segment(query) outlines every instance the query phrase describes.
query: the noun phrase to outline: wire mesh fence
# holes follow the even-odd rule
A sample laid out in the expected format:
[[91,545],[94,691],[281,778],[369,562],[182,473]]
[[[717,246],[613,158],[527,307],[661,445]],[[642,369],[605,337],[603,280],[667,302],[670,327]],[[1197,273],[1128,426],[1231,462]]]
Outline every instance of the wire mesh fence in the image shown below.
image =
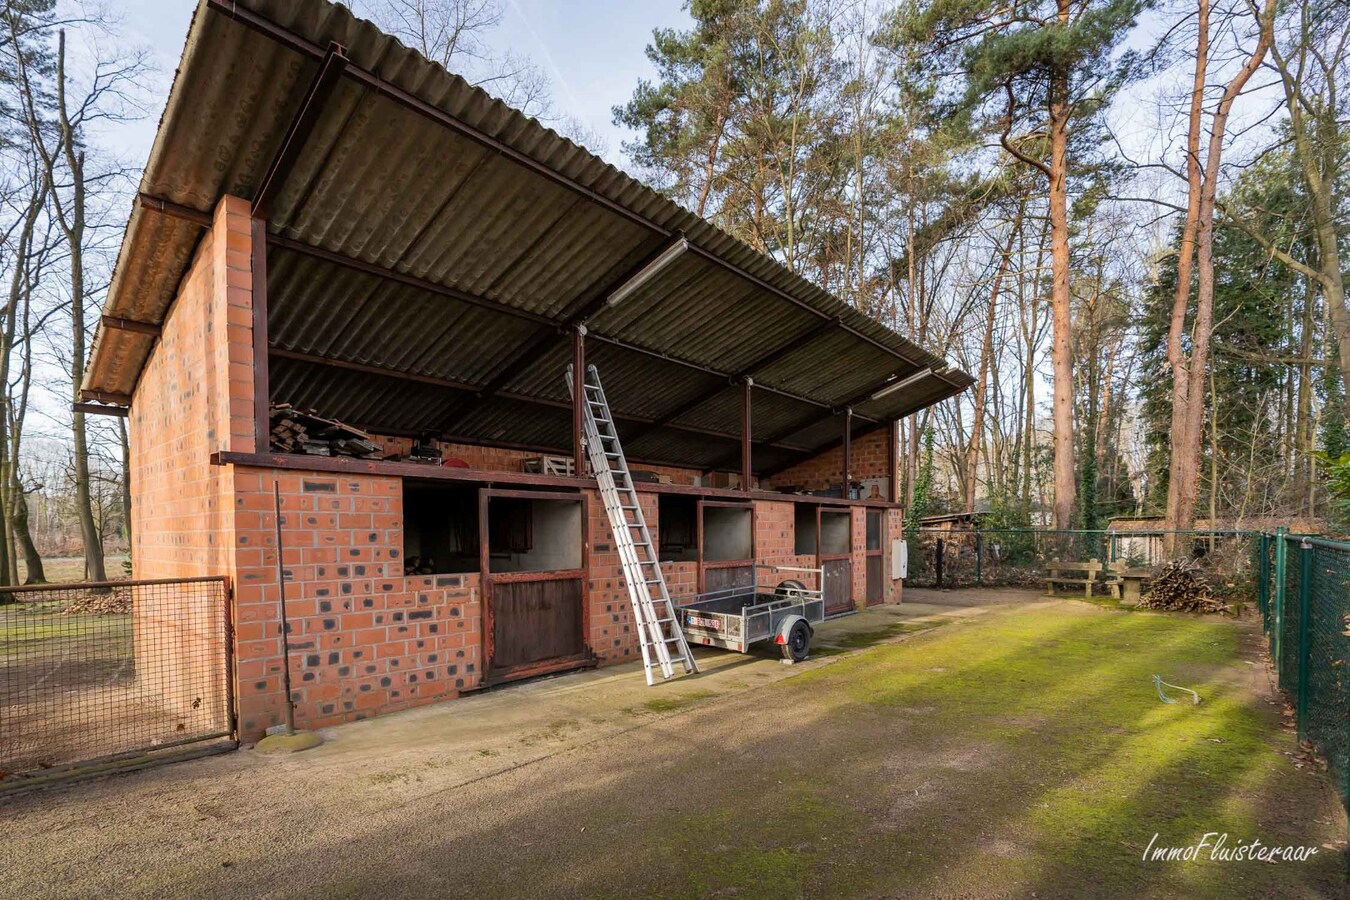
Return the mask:
[[1280,532],[1261,536],[1257,553],[1258,567],[1257,592],[1280,688],[1288,693],[1294,705],[1299,737],[1323,758],[1348,810],[1350,806],[1350,698],[1346,669],[1350,662],[1350,543]]
[[0,781],[20,781],[37,773],[229,736],[232,732],[230,686],[230,631],[227,584],[223,577],[166,581],[130,581],[95,584],[49,585],[0,589]]
[[1135,531],[1023,529],[985,530],[921,530],[909,543],[909,571],[906,583],[911,586],[945,588],[989,586],[1045,586],[1050,567],[1078,563],[1099,563],[1102,569],[1095,589],[1103,592],[1112,581],[1104,576],[1107,571],[1151,571],[1176,558],[1192,559],[1202,568],[1215,592],[1249,599],[1253,592],[1254,548],[1257,535],[1244,531]]

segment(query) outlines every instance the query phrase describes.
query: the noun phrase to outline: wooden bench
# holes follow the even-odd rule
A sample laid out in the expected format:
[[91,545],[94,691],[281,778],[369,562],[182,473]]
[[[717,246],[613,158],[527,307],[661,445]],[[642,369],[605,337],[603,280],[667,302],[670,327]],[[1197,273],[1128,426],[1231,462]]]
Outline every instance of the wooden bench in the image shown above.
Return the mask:
[[1152,579],[1152,571],[1147,568],[1131,568],[1123,560],[1108,564],[1105,579],[1105,583],[1112,597],[1128,605],[1137,605],[1141,599],[1144,585]]
[[1088,562],[1057,562],[1047,565],[1046,587],[1047,595],[1055,596],[1055,585],[1083,585],[1085,597],[1092,597],[1093,587],[1097,582],[1097,576],[1104,568],[1098,560],[1092,560]]

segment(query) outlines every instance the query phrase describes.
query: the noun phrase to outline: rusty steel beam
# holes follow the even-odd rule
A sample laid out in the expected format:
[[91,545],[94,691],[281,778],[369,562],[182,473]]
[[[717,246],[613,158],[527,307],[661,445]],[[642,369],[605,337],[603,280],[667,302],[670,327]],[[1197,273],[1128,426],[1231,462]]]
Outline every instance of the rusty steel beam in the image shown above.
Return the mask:
[[741,468],[742,490],[749,491],[751,487],[752,463],[752,398],[753,380],[747,377],[743,383],[742,411],[741,458]]
[[254,388],[255,452],[266,452],[270,447],[270,390],[269,363],[267,267],[267,224],[265,218],[250,218],[251,235],[252,293],[251,297]]
[[842,439],[842,459],[841,476],[843,495],[846,499],[850,497],[850,484],[852,472],[852,427],[853,409],[849,407],[845,409]]
[[447,418],[446,427],[474,413],[494,397],[500,395],[508,383],[549,352],[563,336],[583,325],[590,316],[603,307],[610,293],[626,282],[669,249],[669,243],[663,243],[650,251],[623,272],[592,293],[590,297],[578,304],[576,310],[559,322],[548,321],[552,330],[543,332],[508,356],[482,390],[478,399],[459,405]]
[[80,401],[90,401],[121,406],[130,406],[132,399],[130,395],[112,392],[106,392],[98,390],[81,389],[79,393]]
[[471,384],[448,379],[405,372],[389,368],[320,356],[286,349],[274,345],[268,350],[271,357],[336,368],[359,373],[391,378],[459,391],[473,392],[478,389]]
[[[814,450],[806,452],[763,473],[765,477],[771,476],[813,457],[830,451],[842,445],[842,440],[833,440]],[[963,389],[955,388],[934,399],[907,406],[896,413],[893,418],[897,420],[956,395]],[[886,421],[867,426],[860,431],[855,429],[853,434],[854,438],[869,435],[878,428],[887,426]],[[807,423],[798,428],[808,428],[820,421]],[[854,419],[861,418],[855,415]]]
[[320,67],[267,170],[252,203],[251,213],[255,218],[266,219],[270,214],[272,205],[282,190],[309,137],[316,125],[348,64],[346,53],[342,45],[333,42],[322,59]]
[[573,332],[572,374],[571,392],[572,396],[572,451],[574,463],[574,474],[581,475],[585,470],[585,451],[583,437],[584,410],[587,399],[585,388],[586,378],[585,335],[586,327],[578,325]]
[[144,209],[205,228],[210,228],[213,224],[213,218],[210,213],[200,211],[184,205],[148,194],[142,192],[137,194],[135,203]]
[[129,416],[130,409],[125,406],[116,406],[84,402],[75,402],[72,407],[73,411],[87,414],[112,416],[125,418]]
[[126,331],[132,333],[143,334],[158,338],[161,333],[161,326],[156,324],[123,318],[104,314],[100,317],[100,323],[103,328]]

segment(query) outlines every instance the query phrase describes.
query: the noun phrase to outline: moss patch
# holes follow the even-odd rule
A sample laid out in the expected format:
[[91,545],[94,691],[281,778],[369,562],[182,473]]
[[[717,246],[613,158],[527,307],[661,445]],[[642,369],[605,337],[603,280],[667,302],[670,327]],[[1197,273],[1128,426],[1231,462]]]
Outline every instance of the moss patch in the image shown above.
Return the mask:
[[923,621],[910,621],[889,623],[879,628],[863,631],[850,632],[813,643],[812,656],[833,656],[853,650],[871,647],[902,635],[918,633],[951,623],[949,619],[930,619]]
[[[716,696],[716,692],[704,690],[698,690],[668,697],[662,697],[650,700],[642,704],[641,710],[651,713],[666,713],[678,710],[700,701]],[[632,714],[638,714],[633,710],[627,710]]]

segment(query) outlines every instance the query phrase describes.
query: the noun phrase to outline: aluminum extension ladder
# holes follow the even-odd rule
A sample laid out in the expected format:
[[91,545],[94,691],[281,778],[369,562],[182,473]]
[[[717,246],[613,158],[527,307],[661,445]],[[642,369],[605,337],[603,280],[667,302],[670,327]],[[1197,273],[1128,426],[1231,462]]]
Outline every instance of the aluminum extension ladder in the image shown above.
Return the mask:
[[[655,683],[654,672],[659,669],[664,680],[673,677],[676,662],[682,663],[685,673],[697,673],[697,667],[679,623],[617,434],[616,428],[596,368],[587,366],[584,384],[583,439],[613,533],[630,599],[637,623],[645,676],[648,686]],[[569,394],[573,389],[573,368],[569,365],[567,371]]]

